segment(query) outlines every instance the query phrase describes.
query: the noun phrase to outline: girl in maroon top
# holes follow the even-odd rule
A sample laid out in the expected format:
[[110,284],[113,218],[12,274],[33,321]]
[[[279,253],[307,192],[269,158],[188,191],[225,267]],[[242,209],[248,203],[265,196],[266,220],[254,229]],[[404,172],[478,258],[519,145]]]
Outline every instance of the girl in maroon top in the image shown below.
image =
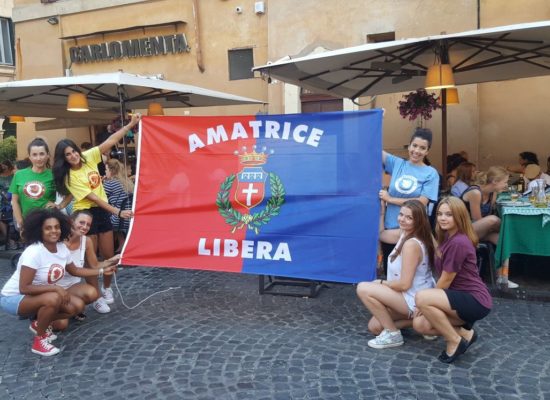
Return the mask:
[[425,335],[442,335],[446,342],[446,350],[439,355],[439,360],[446,363],[451,363],[468,349],[477,339],[477,334],[473,329],[474,322],[483,318],[488,315],[492,306],[492,298],[486,286],[482,281],[479,275],[477,265],[476,248],[478,239],[473,229],[469,214],[462,200],[455,197],[446,197],[441,200],[437,209],[436,239],[438,243],[438,248],[436,252],[434,266],[435,273],[439,277],[435,288],[420,291],[416,295],[416,302],[417,312],[413,322],[414,329]]

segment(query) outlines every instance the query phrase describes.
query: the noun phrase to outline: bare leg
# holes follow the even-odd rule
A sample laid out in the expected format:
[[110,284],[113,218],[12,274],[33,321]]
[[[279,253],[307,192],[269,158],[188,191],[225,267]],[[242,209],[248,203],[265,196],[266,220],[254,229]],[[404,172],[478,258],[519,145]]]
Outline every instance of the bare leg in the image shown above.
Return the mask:
[[[96,300],[99,296],[98,291],[95,287],[89,284],[85,283],[79,283],[69,287],[68,291],[70,294],[75,296],[82,300],[85,304],[89,304]],[[96,281],[96,286],[97,284],[97,278]]]
[[18,315],[27,316],[37,315],[37,333],[39,336],[43,336],[47,328],[56,318],[61,307],[62,297],[58,293],[52,292],[29,297],[27,294],[19,304]]
[[[113,231],[107,231],[109,232],[99,233],[98,238],[99,252],[103,259],[106,260],[114,256],[114,242]],[[103,278],[103,286],[108,289],[111,285],[112,277],[105,275]]]
[[369,310],[380,325],[385,329],[392,331],[399,330],[395,323],[396,320],[406,320],[408,316],[409,310],[402,293],[395,291],[387,286],[374,282],[361,282],[357,287],[357,295],[363,303]]
[[497,216],[491,215],[482,218],[472,223],[475,232],[478,236],[481,241],[489,241],[495,245],[497,245],[498,241],[498,236],[500,228],[501,220]]
[[[459,327],[465,323],[458,316],[455,310],[452,310],[445,292],[441,289],[428,289],[416,293],[416,305],[422,315],[432,327],[427,334],[433,334],[434,330],[445,338],[446,344],[446,353],[450,355],[454,354],[460,342],[461,338]],[[413,320],[413,326],[418,327],[422,324],[420,320],[416,324]]]

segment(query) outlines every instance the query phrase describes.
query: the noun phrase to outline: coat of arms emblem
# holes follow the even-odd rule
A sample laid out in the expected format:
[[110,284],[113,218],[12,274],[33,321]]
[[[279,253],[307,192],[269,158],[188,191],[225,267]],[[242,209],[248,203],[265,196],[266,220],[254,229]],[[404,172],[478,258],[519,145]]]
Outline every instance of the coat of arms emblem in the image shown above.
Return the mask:
[[[244,168],[239,173],[228,176],[222,183],[216,199],[216,203],[219,212],[227,224],[233,227],[232,231],[246,227],[257,234],[261,226],[268,223],[272,217],[278,215],[281,207],[284,202],[285,191],[280,179],[277,175],[272,172],[268,173],[264,171],[262,165],[267,164],[268,155],[265,146],[260,153],[256,151],[255,145],[253,151],[249,152],[243,146],[243,153],[235,152]],[[230,199],[230,192],[236,178],[237,180],[234,195],[235,202],[245,208],[249,212],[244,214],[233,208]],[[271,195],[264,209],[256,214],[250,211],[264,202],[266,190],[266,184],[268,177]]]

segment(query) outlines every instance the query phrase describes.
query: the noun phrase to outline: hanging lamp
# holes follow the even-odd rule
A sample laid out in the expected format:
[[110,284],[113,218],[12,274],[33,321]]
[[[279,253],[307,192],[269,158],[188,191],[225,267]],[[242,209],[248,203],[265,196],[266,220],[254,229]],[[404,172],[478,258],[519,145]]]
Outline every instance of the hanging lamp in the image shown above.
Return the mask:
[[82,93],[77,92],[75,93],[71,93],[68,98],[67,105],[67,110],[75,112],[85,112],[89,111],[88,101],[86,95]]
[[162,116],[164,115],[164,111],[162,105],[159,103],[157,103],[153,102],[148,105],[148,111],[147,115],[150,116]]

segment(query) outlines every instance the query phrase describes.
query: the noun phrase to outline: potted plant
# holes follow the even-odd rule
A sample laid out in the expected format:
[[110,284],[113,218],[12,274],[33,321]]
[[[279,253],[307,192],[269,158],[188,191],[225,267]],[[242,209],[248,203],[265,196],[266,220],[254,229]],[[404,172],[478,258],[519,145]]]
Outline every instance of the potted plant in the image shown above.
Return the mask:
[[441,107],[435,93],[429,93],[424,89],[418,89],[403,96],[404,100],[398,102],[398,107],[400,114],[403,118],[407,118],[411,121],[416,120],[419,116],[420,118],[417,123],[419,127],[424,127],[424,121],[432,118],[432,112]]

